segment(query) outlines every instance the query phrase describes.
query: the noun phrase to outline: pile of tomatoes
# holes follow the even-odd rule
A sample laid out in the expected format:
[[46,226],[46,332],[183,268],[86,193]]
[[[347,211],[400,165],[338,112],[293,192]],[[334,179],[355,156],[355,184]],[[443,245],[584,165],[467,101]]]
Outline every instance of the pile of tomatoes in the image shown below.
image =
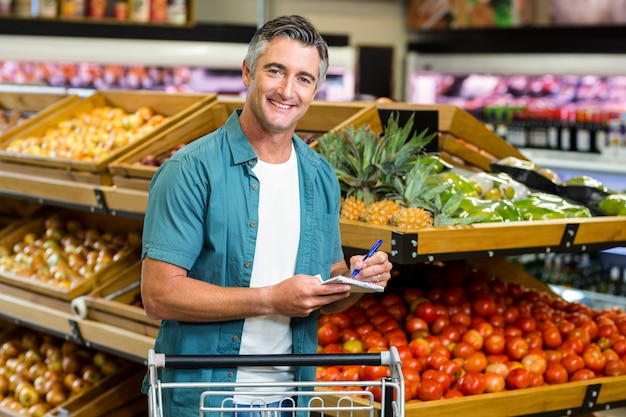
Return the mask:
[[[424,284],[419,287],[407,287],[377,295],[369,295],[344,312],[320,316],[318,328],[318,353],[355,353],[384,351],[395,345],[400,354],[405,382],[405,399],[425,401],[564,383],[573,381],[626,374],[626,312],[618,307],[602,310],[593,309],[579,302],[567,302],[550,292],[526,287],[516,283],[510,283],[459,263],[425,266],[415,281]],[[351,381],[378,380],[389,375],[387,366],[317,367],[317,381],[345,381],[348,388]]]

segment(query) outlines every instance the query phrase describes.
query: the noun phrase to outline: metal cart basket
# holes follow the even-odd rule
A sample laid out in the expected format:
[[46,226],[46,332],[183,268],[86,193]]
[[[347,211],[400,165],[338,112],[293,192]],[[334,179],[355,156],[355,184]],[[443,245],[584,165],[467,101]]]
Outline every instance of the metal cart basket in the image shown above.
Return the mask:
[[[261,412],[263,417],[276,417],[285,412],[302,415],[347,417],[384,416],[404,417],[404,382],[399,355],[396,347],[391,347],[389,351],[374,353],[352,354],[253,355],[192,355],[178,356],[159,354],[152,350],[148,353],[148,376],[149,380],[148,403],[149,417],[171,417],[163,410],[162,395],[165,389],[203,389],[198,402],[199,417],[220,416],[228,417],[236,416],[235,412]],[[237,405],[234,396],[234,387],[240,395],[256,393],[245,391],[261,385],[250,383],[169,382],[161,382],[157,372],[158,368],[191,369],[242,366],[338,366],[351,365],[389,366],[390,376],[380,380],[360,381],[333,381],[293,382],[288,386],[294,390],[285,392],[285,383],[268,384],[263,382],[262,387],[277,388],[273,394],[284,395],[284,400],[280,407],[262,403],[253,405],[261,408]],[[208,399],[213,396],[225,397],[218,407],[208,405]],[[380,388],[381,396],[380,403],[375,400],[372,387]]]

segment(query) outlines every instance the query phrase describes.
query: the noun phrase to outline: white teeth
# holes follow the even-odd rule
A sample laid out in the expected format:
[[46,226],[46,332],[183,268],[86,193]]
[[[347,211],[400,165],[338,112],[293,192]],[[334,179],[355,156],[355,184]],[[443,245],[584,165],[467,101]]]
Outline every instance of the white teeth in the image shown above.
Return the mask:
[[276,101],[271,100],[271,103],[277,107],[284,109],[288,109],[292,106],[282,104]]

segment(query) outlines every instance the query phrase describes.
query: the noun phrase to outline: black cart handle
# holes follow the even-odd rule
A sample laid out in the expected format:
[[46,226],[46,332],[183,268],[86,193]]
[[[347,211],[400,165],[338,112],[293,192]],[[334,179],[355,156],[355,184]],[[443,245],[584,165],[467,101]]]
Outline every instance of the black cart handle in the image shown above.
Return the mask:
[[[373,366],[382,365],[390,366],[392,362],[392,354],[388,351],[374,353],[352,354],[300,354],[236,355],[168,355],[155,353],[154,350],[149,350],[149,364],[153,364],[158,368],[190,369],[209,368],[221,368],[239,366],[324,366],[347,365],[369,365]],[[390,348],[396,352],[395,347]]]

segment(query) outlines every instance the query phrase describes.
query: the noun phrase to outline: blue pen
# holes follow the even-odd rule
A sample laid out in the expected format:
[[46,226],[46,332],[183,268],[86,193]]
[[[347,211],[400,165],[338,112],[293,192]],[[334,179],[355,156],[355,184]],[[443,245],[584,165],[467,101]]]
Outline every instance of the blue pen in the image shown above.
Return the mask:
[[[370,257],[375,253],[382,243],[382,240],[378,240],[372,247],[368,252],[363,259],[363,261],[367,260]],[[351,277],[351,278],[355,278],[359,273],[362,270],[358,269],[357,269],[352,272]]]

